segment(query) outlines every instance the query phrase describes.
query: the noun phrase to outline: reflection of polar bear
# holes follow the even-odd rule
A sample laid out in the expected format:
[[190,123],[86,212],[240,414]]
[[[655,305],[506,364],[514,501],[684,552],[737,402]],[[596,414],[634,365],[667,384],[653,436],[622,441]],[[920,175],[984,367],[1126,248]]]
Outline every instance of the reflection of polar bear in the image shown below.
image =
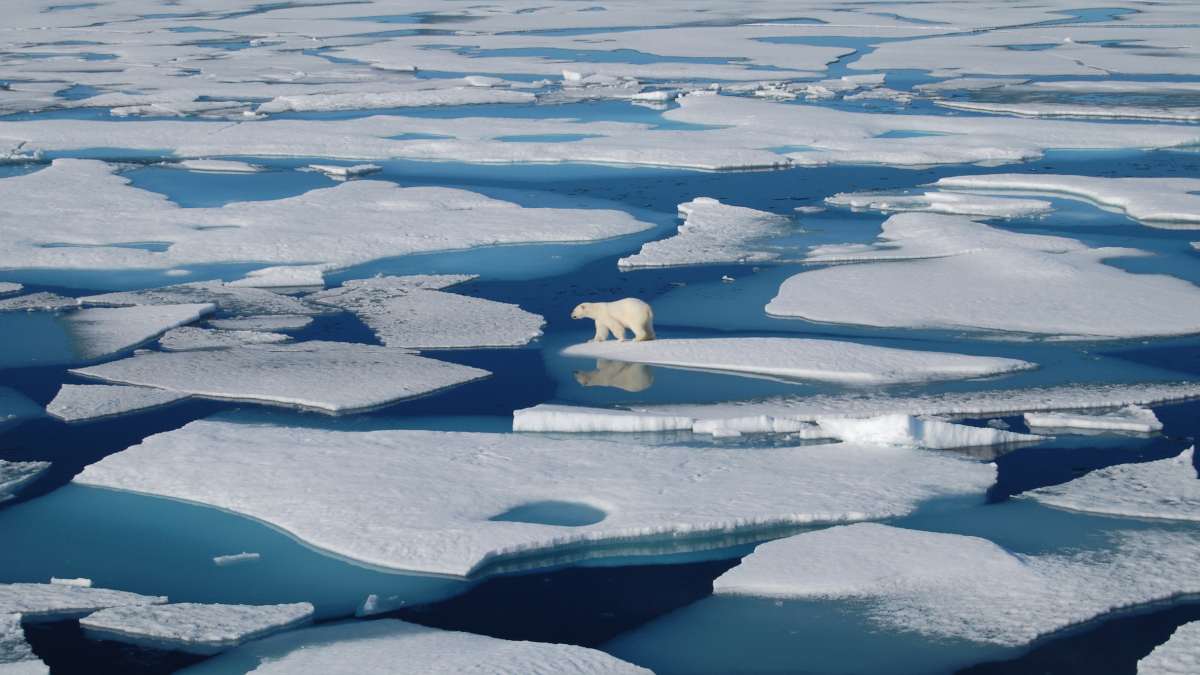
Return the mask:
[[603,302],[583,303],[576,306],[571,315],[573,319],[591,318],[595,320],[596,330],[593,341],[597,342],[606,340],[610,332],[616,337],[617,341],[623,341],[626,328],[632,332],[636,341],[655,340],[653,325],[653,313],[651,307],[643,301],[635,298],[626,298],[612,302]]
[[622,362],[601,359],[596,362],[596,369],[592,371],[576,371],[573,375],[579,384],[586,387],[597,386],[618,388],[630,392],[640,392],[653,385],[654,377],[650,368],[643,364]]

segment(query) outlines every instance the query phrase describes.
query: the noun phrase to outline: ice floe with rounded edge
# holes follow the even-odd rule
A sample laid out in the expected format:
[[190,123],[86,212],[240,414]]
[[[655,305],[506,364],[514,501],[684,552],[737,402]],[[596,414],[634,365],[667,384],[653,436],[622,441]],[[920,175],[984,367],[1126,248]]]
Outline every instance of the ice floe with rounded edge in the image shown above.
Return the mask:
[[679,214],[686,219],[674,236],[644,244],[638,253],[617,260],[622,269],[648,267],[666,267],[734,262],[754,262],[774,259],[779,256],[777,252],[754,247],[754,242],[781,234],[791,221],[786,217],[750,208],[724,204],[714,198],[703,197],[678,205]]
[[441,630],[391,619],[356,621],[306,628],[247,644],[226,654],[183,671],[189,675],[201,675],[245,671],[246,663],[258,664],[249,672],[259,675],[299,673],[322,673],[326,675],[357,675],[361,673],[386,672],[395,675],[449,675],[455,673],[479,672],[530,675],[648,675],[650,671],[617,659],[601,651],[573,645],[504,640],[470,633]]
[[766,307],[768,314],[820,322],[898,328],[935,328],[1044,336],[1064,340],[1105,339],[1193,334],[1200,332],[1200,289],[1185,280],[1165,275],[1133,274],[1103,263],[1108,258],[1149,255],[1142,251],[1119,248],[1090,248],[1075,239],[1007,232],[958,216],[908,213],[892,216],[884,223],[878,244],[822,247],[813,250],[812,261],[863,261],[854,265],[843,265],[803,272],[787,279]]
[[324,283],[324,273],[329,267],[325,265],[296,265],[294,266],[275,266],[251,271],[244,278],[225,283],[228,287],[270,288],[289,288],[322,287]]
[[63,384],[55,398],[47,405],[46,410],[53,417],[69,422],[87,421],[137,412],[166,405],[187,398],[187,394],[152,388],[121,385],[85,385]]
[[[267,522],[318,548],[368,564],[394,569],[462,576],[564,563],[614,554],[614,545],[634,546],[643,554],[728,546],[730,539],[752,539],[773,528],[846,522],[905,514],[927,499],[956,495],[982,495],[994,482],[995,467],[942,454],[906,449],[841,444],[754,450],[649,446],[591,439],[557,439],[526,435],[415,431],[348,432],[198,420],[178,430],[157,435],[90,466],[76,479],[79,483],[185,500],[232,511]],[[598,524],[566,526],[495,519],[515,507],[549,501],[580,502],[607,514]],[[345,527],[346,522],[364,523],[367,530]],[[201,472],[204,482],[189,479]]]
[[1194,621],[1178,627],[1166,642],[1158,646],[1148,655],[1138,662],[1137,675],[1188,675],[1200,671],[1200,621]]
[[13,498],[26,486],[35,480],[51,466],[50,462],[32,461],[27,462],[0,460],[0,503]]
[[290,345],[248,345],[226,349],[145,353],[116,361],[71,371],[79,375],[111,382],[152,387],[203,397],[307,408],[332,413],[347,413],[377,407],[488,377],[489,371],[431,359],[393,348],[342,342],[309,341]]
[[51,292],[38,292],[9,298],[0,299],[0,312],[9,311],[55,311],[77,307],[78,303],[76,299],[59,295]]
[[127,307],[88,307],[65,314],[62,318],[67,330],[75,343],[75,352],[78,359],[88,361],[106,357],[142,344],[173,328],[195,321],[213,310],[213,305],[206,303],[191,304],[172,304],[142,305]]
[[103,609],[80,620],[85,636],[91,639],[114,641],[149,648],[208,655],[220,653],[249,641],[301,626],[311,621],[314,609],[309,602],[269,605],[247,605],[184,603],[141,606],[124,606]]
[[978,190],[1003,190],[1038,193],[1048,193],[1083,199],[1104,206],[1118,209],[1133,219],[1150,226],[1168,228],[1200,228],[1200,179],[1180,177],[1100,177],[1053,174],[1013,174],[1009,173],[945,177],[934,183],[939,187]]
[[223,312],[233,314],[293,314],[308,315],[321,314],[324,310],[296,298],[262,289],[236,286],[219,281],[204,281],[130,291],[122,291],[81,297],[78,302],[87,306],[135,306],[189,303],[210,303]]
[[1048,505],[1071,510],[1120,516],[1196,521],[1200,521],[1200,480],[1193,462],[1194,447],[1184,451],[1178,456],[1157,461],[1133,464],[1120,464],[1093,471],[1067,483],[1040,488],[1024,494],[1028,497]]
[[497,347],[525,345],[542,334],[543,318],[511,304],[446,292],[442,289],[473,278],[461,275],[419,276],[379,277],[346,281],[342,286],[308,295],[307,299],[317,303],[337,307],[354,313],[372,330],[382,343],[388,346],[417,349]]
[[277,344],[291,341],[289,336],[279,333],[244,330],[231,330],[185,326],[169,330],[159,338],[159,345],[166,351],[183,351],[205,349],[224,349],[232,347],[256,344]]
[[312,323],[312,317],[304,315],[257,315],[241,316],[223,319],[211,319],[206,322],[211,327],[224,330],[242,330],[271,332],[288,331],[303,329]]
[[911,211],[1002,218],[1021,218],[1046,213],[1052,209],[1051,203],[1041,200],[1012,198],[933,191],[926,191],[921,193],[840,193],[824,199],[827,204],[847,207],[857,210],[870,210],[886,212]]
[[22,284],[13,282],[0,282],[0,295],[5,295],[15,293],[20,291],[24,288]]
[[851,342],[802,338],[735,337],[723,338],[661,339],[642,342],[606,342],[576,344],[563,350],[563,354],[692,369],[720,371],[757,376],[801,380],[813,380],[863,385],[869,385],[985,377],[1034,368],[1035,364],[1016,359],[899,349]]
[[21,617],[17,614],[0,614],[0,675],[45,675],[49,673],[49,669],[34,653],[25,638],[24,631],[21,624]]
[[111,607],[156,605],[166,603],[167,597],[144,595],[122,591],[61,584],[15,583],[0,585],[0,614],[19,614],[24,623],[51,622],[79,618],[98,610]]
[[913,631],[928,636],[1018,647],[1050,633],[1091,620],[1110,612],[1200,592],[1200,581],[1187,571],[1193,567],[1198,539],[1196,533],[1138,530],[1113,534],[1112,549],[1036,555],[1015,554],[983,538],[903,529],[879,524],[863,523],[806,533],[760,545],[755,552],[714,582],[714,594],[821,600],[849,600],[868,603],[864,609],[870,621],[887,630]]
[[1102,431],[1109,430],[1142,433],[1153,433],[1161,430],[1164,426],[1152,410],[1136,405],[1129,405],[1113,411],[1101,412],[1033,412],[1024,414],[1024,420],[1029,427]]

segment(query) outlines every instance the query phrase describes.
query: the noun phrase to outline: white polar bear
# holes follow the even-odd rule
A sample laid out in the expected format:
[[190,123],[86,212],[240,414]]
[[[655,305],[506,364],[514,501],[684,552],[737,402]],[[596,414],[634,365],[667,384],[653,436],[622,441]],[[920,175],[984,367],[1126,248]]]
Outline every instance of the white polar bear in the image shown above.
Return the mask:
[[595,320],[596,330],[593,342],[606,341],[610,332],[616,337],[617,341],[624,341],[625,330],[629,329],[633,333],[635,341],[655,340],[653,325],[653,313],[650,305],[639,299],[633,298],[626,298],[612,302],[599,302],[583,303],[576,306],[571,315],[573,319],[591,318]]

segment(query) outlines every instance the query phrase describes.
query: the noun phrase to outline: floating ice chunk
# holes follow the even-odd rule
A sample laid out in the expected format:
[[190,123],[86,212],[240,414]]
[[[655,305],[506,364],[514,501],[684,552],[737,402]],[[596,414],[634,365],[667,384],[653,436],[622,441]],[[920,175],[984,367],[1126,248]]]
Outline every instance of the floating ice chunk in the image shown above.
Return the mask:
[[821,432],[826,436],[837,438],[845,442],[869,445],[890,445],[934,449],[948,449],[998,446],[1043,441],[1045,437],[990,428],[984,428],[952,423],[940,420],[896,414],[868,418],[832,417],[818,418],[817,423]]
[[191,159],[174,162],[163,163],[167,167],[184,169],[194,171],[216,173],[256,173],[266,170],[262,166],[234,160]]
[[49,671],[48,667],[38,659],[25,639],[24,631],[21,625],[21,617],[17,614],[0,614],[0,675],[47,675]]
[[750,208],[726,205],[713,198],[702,197],[678,206],[679,214],[686,219],[674,236],[644,244],[637,254],[619,259],[618,266],[622,268],[665,267],[732,262],[750,262],[768,260],[778,257],[778,253],[753,247],[754,242],[782,233],[791,220],[782,216]]
[[[824,322],[888,327],[961,329],[1046,335],[1061,339],[1104,339],[1200,333],[1200,289],[1184,280],[1164,275],[1133,274],[1102,263],[1107,258],[1145,254],[1137,250],[1108,248],[1090,249],[1074,239],[1004,232],[956,215],[898,214],[885,221],[878,246],[820,247],[810,259],[816,261],[875,261],[862,264],[837,266],[804,272],[787,279],[767,308],[768,314]],[[888,260],[927,258],[898,265]]]
[[39,292],[0,300],[0,312],[5,311],[55,311],[77,307],[78,303],[76,299],[62,296],[49,292]]
[[1148,655],[1138,662],[1137,675],[1188,675],[1192,673],[1200,672],[1200,621],[1194,621],[1178,627],[1167,642],[1157,647]]
[[1015,646],[1118,609],[1174,598],[1200,590],[1200,581],[1186,572],[1194,565],[1197,536],[1192,532],[1130,531],[1115,535],[1114,549],[1054,555],[1019,555],[977,537],[908,530],[877,524],[863,523],[806,533],[760,545],[753,554],[714,582],[714,594],[782,598],[866,601],[869,620],[889,630],[911,630],[932,637]]
[[222,567],[247,563],[256,562],[261,559],[261,554],[252,552],[243,552],[238,554],[222,555],[213,557],[213,563],[218,566]]
[[989,174],[974,176],[958,176],[939,179],[935,184],[940,187],[980,190],[1005,190],[1062,195],[1087,200],[1100,205],[1119,209],[1135,220],[1151,226],[1173,228],[1192,226],[1200,227],[1200,178],[1165,177],[1147,178],[1127,177],[1123,178],[1040,174]]
[[226,283],[229,287],[271,288],[287,288],[324,287],[324,273],[329,267],[322,265],[301,265],[299,266],[275,266],[252,271],[247,274],[245,278]]
[[1062,429],[1108,430],[1144,433],[1151,433],[1162,430],[1163,425],[1152,410],[1131,404],[1115,411],[1107,412],[1075,413],[1064,412],[1050,413],[1045,412],[1025,413],[1024,420],[1029,427],[1037,427]]
[[642,342],[605,342],[574,345],[564,349],[563,354],[694,369],[722,371],[759,376],[803,380],[814,380],[864,385],[983,377],[1033,368],[1036,364],[1014,359],[898,349],[850,342],[799,338],[770,338],[738,337],[734,338],[664,339]]
[[0,429],[22,420],[41,416],[43,412],[40,406],[21,393],[7,387],[0,386]]
[[1152,462],[1116,465],[1094,471],[1067,483],[1037,489],[1027,493],[1028,497],[1052,506],[1078,511],[1123,516],[1195,521],[1200,521],[1200,481],[1193,463],[1194,446],[1171,458]]
[[309,168],[336,179],[346,180],[347,179],[367,175],[381,171],[382,167],[375,164],[361,164],[350,166],[333,165],[323,164],[309,164]]
[[66,314],[63,318],[69,332],[76,343],[76,353],[80,360],[94,360],[120,352],[148,341],[170,329],[195,321],[213,310],[212,304],[164,304],[113,308],[103,307],[90,307]]
[[884,212],[913,211],[947,214],[958,214],[988,217],[1011,218],[1027,217],[1047,212],[1052,208],[1050,203],[1042,200],[1012,198],[931,191],[918,194],[888,193],[840,193],[826,199],[827,204],[850,207],[856,210],[875,210]]
[[87,588],[92,587],[92,580],[87,578],[61,578],[51,577],[50,583],[53,584],[82,587]]
[[[350,432],[241,424],[205,420],[153,437],[84,469],[77,482],[186,500],[230,510],[267,522],[316,547],[369,564],[395,569],[458,575],[476,575],[620,554],[614,544],[629,543],[642,554],[712,546],[712,537],[752,539],[763,529],[786,525],[836,523],[904,514],[928,498],[953,495],[980,495],[993,483],[996,467],[946,455],[903,449],[842,444],[754,450],[646,446],[587,439],[555,439],[529,435],[407,431]],[[598,522],[573,526],[496,519],[518,506],[551,501],[585,505],[606,515]],[[371,537],[344,525],[348,522],[370,523]],[[265,463],[273,471],[256,470]]]
[[120,385],[83,385],[63,384],[55,398],[47,405],[46,411],[51,415],[66,422],[87,421],[135,412],[166,405],[186,398],[187,394],[151,388]]
[[21,291],[23,288],[23,284],[12,282],[0,282],[0,295],[12,294]]
[[104,609],[79,620],[85,634],[90,639],[115,641],[151,648],[209,655],[225,651],[249,641],[294,628],[310,621],[314,612],[313,604],[303,603],[268,605],[244,605],[187,603],[141,606],[127,606]]
[[1183,108],[1175,107],[1114,105],[1091,105],[1037,102],[1004,103],[998,102],[981,102],[939,99],[933,102],[937,105],[952,109],[1005,114],[1028,117],[1080,118],[1126,119],[1186,121],[1200,121],[1200,109],[1193,107]]
[[470,633],[445,631],[390,619],[324,625],[287,633],[245,645],[227,654],[184,671],[192,675],[223,672],[232,664],[260,664],[250,672],[256,675],[279,675],[295,673],[321,673],[325,675],[355,675],[372,672],[385,672],[395,675],[424,675],[478,672],[532,675],[649,675],[650,671],[619,660],[600,651],[572,645],[504,640]]
[[388,92],[309,94],[279,96],[258,106],[257,113],[266,113],[353,110],[478,104],[531,103],[537,99],[532,93],[492,88],[467,86],[441,89],[407,90]]
[[141,595],[122,591],[58,584],[15,583],[11,584],[0,584],[0,614],[20,614],[24,623],[49,622],[78,618],[98,610],[111,607],[156,605],[167,602],[166,597]]
[[218,281],[188,283],[142,290],[108,293],[80,298],[80,303],[87,305],[111,306],[155,305],[185,303],[211,303],[224,312],[235,314],[294,314],[307,315],[320,314],[323,310],[296,298],[257,288],[236,286]]
[[629,411],[548,404],[540,404],[530,408],[513,411],[513,432],[655,432],[681,430],[691,430],[694,422],[692,417],[646,413],[634,413]]
[[168,351],[183,351],[203,349],[222,349],[238,346],[256,344],[277,344],[290,341],[290,337],[280,333],[265,332],[248,330],[227,330],[186,326],[170,330],[160,337],[159,342],[162,348]]
[[210,327],[225,330],[243,330],[272,332],[298,330],[306,327],[312,323],[312,317],[303,315],[254,315],[223,319],[212,319],[207,322]]
[[50,463],[37,461],[23,462],[0,460],[0,503],[15,497],[21,489],[36,479],[46,470],[50,467]]
[[346,281],[343,286],[309,295],[309,300],[351,311],[361,318],[386,346],[418,349],[522,346],[542,334],[543,318],[510,304],[445,292],[438,289],[465,281],[468,277],[448,275],[444,276],[383,277]]

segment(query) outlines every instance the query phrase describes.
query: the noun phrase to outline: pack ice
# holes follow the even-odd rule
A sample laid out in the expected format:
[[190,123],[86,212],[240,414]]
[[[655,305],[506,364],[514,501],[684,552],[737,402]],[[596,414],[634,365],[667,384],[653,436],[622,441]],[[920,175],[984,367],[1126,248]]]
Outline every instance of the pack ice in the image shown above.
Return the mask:
[[1186,675],[1200,671],[1200,622],[1194,621],[1178,627],[1167,642],[1157,647],[1148,655],[1138,662],[1138,675]]
[[49,673],[47,666],[34,654],[31,647],[26,641],[19,614],[0,614],[0,674],[7,675],[45,675]]
[[46,411],[52,416],[67,422],[87,421],[126,414],[166,405],[186,398],[188,394],[153,388],[121,385],[82,385],[64,384],[55,397],[47,406]]
[[23,622],[50,622],[78,618],[99,610],[110,607],[155,605],[165,603],[167,598],[159,596],[147,596],[121,591],[62,584],[14,583],[0,585],[0,614],[19,614]]
[[742,263],[769,260],[777,257],[778,253],[753,246],[756,241],[784,233],[787,226],[791,221],[785,217],[754,209],[724,204],[714,198],[702,197],[678,205],[679,215],[685,219],[674,236],[644,244],[638,253],[618,260],[618,267],[625,268],[666,267],[734,262]]
[[[273,524],[315,547],[362,562],[395,569],[463,576],[531,563],[532,558],[549,555],[555,563],[612,554],[612,544],[636,544],[639,551],[713,546],[713,539],[752,538],[765,529],[780,526],[844,522],[904,514],[926,499],[947,495],[980,495],[994,482],[995,466],[922,451],[843,444],[745,451],[717,448],[658,447],[593,440],[563,440],[520,435],[415,431],[348,432],[202,421],[156,436],[88,467],[76,480],[81,483],[186,500],[222,508]],[[367,530],[344,527],[347,522],[366,524]],[[525,509],[542,514],[517,517]],[[569,517],[556,511],[565,502]],[[190,480],[198,471],[206,481]]]
[[247,330],[231,330],[207,328],[192,326],[185,326],[169,330],[158,339],[162,349],[169,351],[182,351],[208,349],[222,349],[239,346],[258,344],[276,344],[288,342],[291,338],[285,334]]
[[1160,430],[1164,427],[1152,410],[1137,405],[1129,405],[1113,411],[1095,412],[1041,412],[1025,413],[1024,418],[1027,425],[1032,428],[1072,429],[1090,431],[1120,431],[1140,433],[1152,433]]
[[294,628],[310,621],[314,610],[310,603],[299,603],[272,605],[247,605],[179,603],[144,606],[122,606],[103,609],[80,620],[85,635],[91,639],[115,641],[164,650],[176,650],[198,654],[216,654],[249,641]]
[[925,191],[918,193],[886,193],[876,192],[854,193],[839,193],[825,199],[826,204],[847,207],[856,210],[872,210],[884,212],[904,212],[909,211],[997,218],[1017,218],[1031,216],[1051,211],[1051,204],[1043,200],[1027,199],[936,191]]
[[1115,465],[1093,471],[1081,477],[1063,484],[1045,487],[1028,492],[1026,496],[1048,505],[1078,511],[1118,516],[1195,521],[1200,521],[1200,484],[1193,461],[1194,447],[1184,450],[1179,456],[1151,462]]

